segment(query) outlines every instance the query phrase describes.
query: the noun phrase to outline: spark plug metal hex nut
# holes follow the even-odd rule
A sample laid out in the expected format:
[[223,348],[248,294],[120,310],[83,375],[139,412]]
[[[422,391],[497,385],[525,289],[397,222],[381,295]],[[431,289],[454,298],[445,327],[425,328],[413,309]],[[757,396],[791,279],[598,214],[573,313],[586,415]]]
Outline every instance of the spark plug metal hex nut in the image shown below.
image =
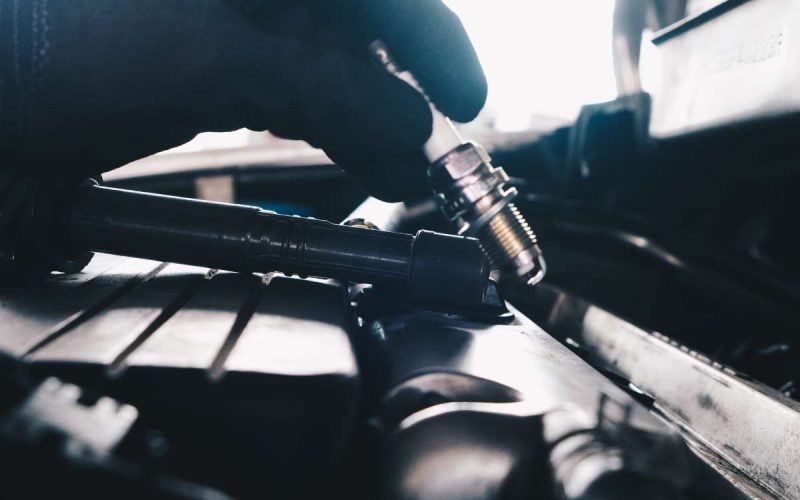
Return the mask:
[[432,163],[428,171],[429,184],[440,199],[443,211],[449,220],[459,228],[459,234],[477,237],[493,266],[506,278],[532,285],[541,281],[546,271],[545,263],[535,234],[513,203],[518,193],[514,187],[505,187],[509,179],[502,169],[492,166],[490,157],[480,145],[468,141]]

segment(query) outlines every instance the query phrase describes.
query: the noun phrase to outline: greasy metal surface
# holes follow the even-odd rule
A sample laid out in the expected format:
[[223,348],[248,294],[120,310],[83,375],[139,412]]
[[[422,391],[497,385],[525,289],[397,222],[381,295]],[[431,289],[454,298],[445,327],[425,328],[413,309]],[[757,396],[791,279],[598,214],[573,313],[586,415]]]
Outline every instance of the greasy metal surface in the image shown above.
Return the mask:
[[384,460],[382,497],[395,499],[466,500],[532,498],[542,497],[543,489],[536,473],[536,457],[542,454],[541,421],[538,415],[513,413],[513,405],[464,404],[451,403],[436,406],[419,412],[406,421],[401,428],[390,435],[387,446],[391,452]]
[[[511,325],[495,325],[455,320],[451,318],[410,314],[399,314],[386,317],[372,325],[368,361],[380,365],[374,369],[383,375],[384,386],[395,390],[386,394],[388,398],[399,395],[399,388],[413,384],[419,377],[445,374],[452,379],[457,377],[468,383],[479,381],[485,385],[484,393],[493,395],[484,402],[525,401],[529,412],[541,413],[563,405],[575,405],[590,414],[598,413],[604,399],[617,400],[619,407],[631,407],[630,419],[633,424],[647,429],[664,430],[665,426],[623,391],[537,326],[518,313],[518,323]],[[455,385],[451,382],[447,386],[452,389]],[[434,387],[432,379],[427,386]]]
[[[363,358],[378,405],[377,420],[382,428],[390,430],[382,473],[387,498],[527,498],[541,495],[542,484],[536,464],[561,442],[578,433],[590,444],[585,455],[570,446],[557,457],[550,456],[559,466],[558,487],[570,492],[565,498],[594,498],[595,487],[617,492],[605,498],[678,498],[688,482],[687,464],[692,459],[675,432],[635,400],[522,315],[513,325],[498,325],[456,320],[450,317],[409,313],[388,315],[368,325],[369,337]],[[641,477],[645,490],[638,486],[629,492],[627,480],[634,476]],[[605,432],[606,425],[623,431]],[[725,492],[718,492],[720,498],[730,498]]]
[[765,488],[749,477],[745,475],[734,465],[729,462],[712,448],[695,438],[688,436],[687,442],[695,454],[702,458],[714,470],[722,477],[736,487],[741,493],[741,498],[773,498],[772,494],[768,492]]
[[547,327],[561,335],[568,336],[609,365],[638,388],[655,399],[655,406],[693,438],[710,448],[723,459],[718,463],[729,463],[773,494],[782,498],[800,498],[800,447],[800,404],[765,386],[657,333],[648,333],[605,311],[566,294],[560,294],[550,312]]

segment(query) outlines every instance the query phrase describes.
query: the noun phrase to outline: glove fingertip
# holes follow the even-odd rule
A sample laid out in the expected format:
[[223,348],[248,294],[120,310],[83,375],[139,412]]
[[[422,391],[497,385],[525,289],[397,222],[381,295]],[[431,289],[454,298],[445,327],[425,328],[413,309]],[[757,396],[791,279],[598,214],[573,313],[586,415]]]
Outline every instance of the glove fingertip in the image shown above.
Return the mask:
[[383,0],[383,10],[375,10],[372,14],[380,28],[382,35],[400,64],[411,71],[437,107],[452,119],[459,122],[469,122],[477,116],[486,102],[488,87],[482,67],[467,32],[458,16],[439,0]]
[[461,78],[446,85],[449,90],[434,98],[436,105],[441,111],[455,121],[461,123],[466,123],[475,119],[484,107],[488,93],[488,85],[483,75],[483,71],[479,70],[469,71]]
[[349,173],[355,182],[359,186],[372,196],[387,202],[396,202],[405,201],[421,197],[430,193],[427,183],[426,173],[427,163],[419,152],[410,153],[385,157],[376,157],[357,156],[329,151],[325,151],[330,158]]

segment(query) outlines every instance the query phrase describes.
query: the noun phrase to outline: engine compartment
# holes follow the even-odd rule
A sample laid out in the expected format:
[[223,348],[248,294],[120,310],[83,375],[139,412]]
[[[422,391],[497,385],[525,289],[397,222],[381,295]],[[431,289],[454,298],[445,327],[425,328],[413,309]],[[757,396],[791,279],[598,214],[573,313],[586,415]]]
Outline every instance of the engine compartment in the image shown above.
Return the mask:
[[[505,310],[445,312],[410,304],[362,284],[276,274],[246,274],[100,254],[81,273],[53,273],[43,282],[0,289],[0,387],[0,456],[9,464],[2,497],[50,496],[64,491],[128,498],[319,498],[790,498],[800,498],[800,367],[800,285],[797,262],[797,115],[790,98],[765,100],[763,87],[746,85],[770,71],[778,91],[797,84],[791,64],[797,6],[780,0],[721,1],[656,36],[674,63],[665,94],[628,93],[612,101],[586,106],[575,123],[518,142],[497,136],[491,152],[520,193],[516,206],[536,227],[548,264],[547,280],[535,288],[503,288]],[[112,174],[108,186],[245,204],[334,221],[357,217],[394,232],[451,231],[432,197],[400,205],[369,200],[338,168],[318,156],[302,164],[268,161],[128,177]]]
[[[15,420],[26,421],[29,431],[16,437],[40,452],[61,454],[67,462],[124,460],[133,466],[133,482],[142,486],[153,471],[238,497],[310,497],[333,491],[338,495],[365,498],[512,498],[548,494],[556,497],[583,498],[596,495],[699,495],[710,470],[688,451],[672,429],[516,310],[492,319],[459,318],[382,301],[363,290],[352,297],[342,283],[278,276],[267,282],[257,277],[154,262],[100,255],[81,275],[52,276],[50,282],[22,293],[4,292],[3,320],[18,334],[3,339],[3,351],[24,360],[32,377],[57,394],[43,407],[33,396]],[[125,404],[110,419],[88,418],[66,425],[58,419],[70,405],[101,415],[110,397]],[[81,476],[65,476],[64,483],[22,484],[28,493],[64,487]],[[90,437],[121,428],[125,431],[92,448]],[[60,440],[44,439],[43,422],[61,430]],[[69,485],[95,493],[102,482]],[[192,498],[196,489],[177,490]],[[109,396],[94,400],[88,393]],[[118,420],[128,414],[127,426]]]

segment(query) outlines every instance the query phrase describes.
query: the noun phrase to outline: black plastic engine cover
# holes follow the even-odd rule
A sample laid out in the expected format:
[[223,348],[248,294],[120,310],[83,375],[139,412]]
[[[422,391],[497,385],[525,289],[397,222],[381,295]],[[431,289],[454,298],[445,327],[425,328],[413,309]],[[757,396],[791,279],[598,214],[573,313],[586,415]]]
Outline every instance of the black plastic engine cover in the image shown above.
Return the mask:
[[41,288],[3,292],[0,319],[6,326],[0,348],[30,362],[35,374],[54,375],[130,403],[141,412],[140,426],[151,426],[160,444],[160,466],[180,476],[207,483],[238,496],[309,495],[325,486],[344,456],[354,422],[359,390],[359,374],[349,337],[353,315],[343,287],[322,281],[277,277],[267,284],[255,276],[211,272],[198,268],[99,256],[83,274],[55,276]]

